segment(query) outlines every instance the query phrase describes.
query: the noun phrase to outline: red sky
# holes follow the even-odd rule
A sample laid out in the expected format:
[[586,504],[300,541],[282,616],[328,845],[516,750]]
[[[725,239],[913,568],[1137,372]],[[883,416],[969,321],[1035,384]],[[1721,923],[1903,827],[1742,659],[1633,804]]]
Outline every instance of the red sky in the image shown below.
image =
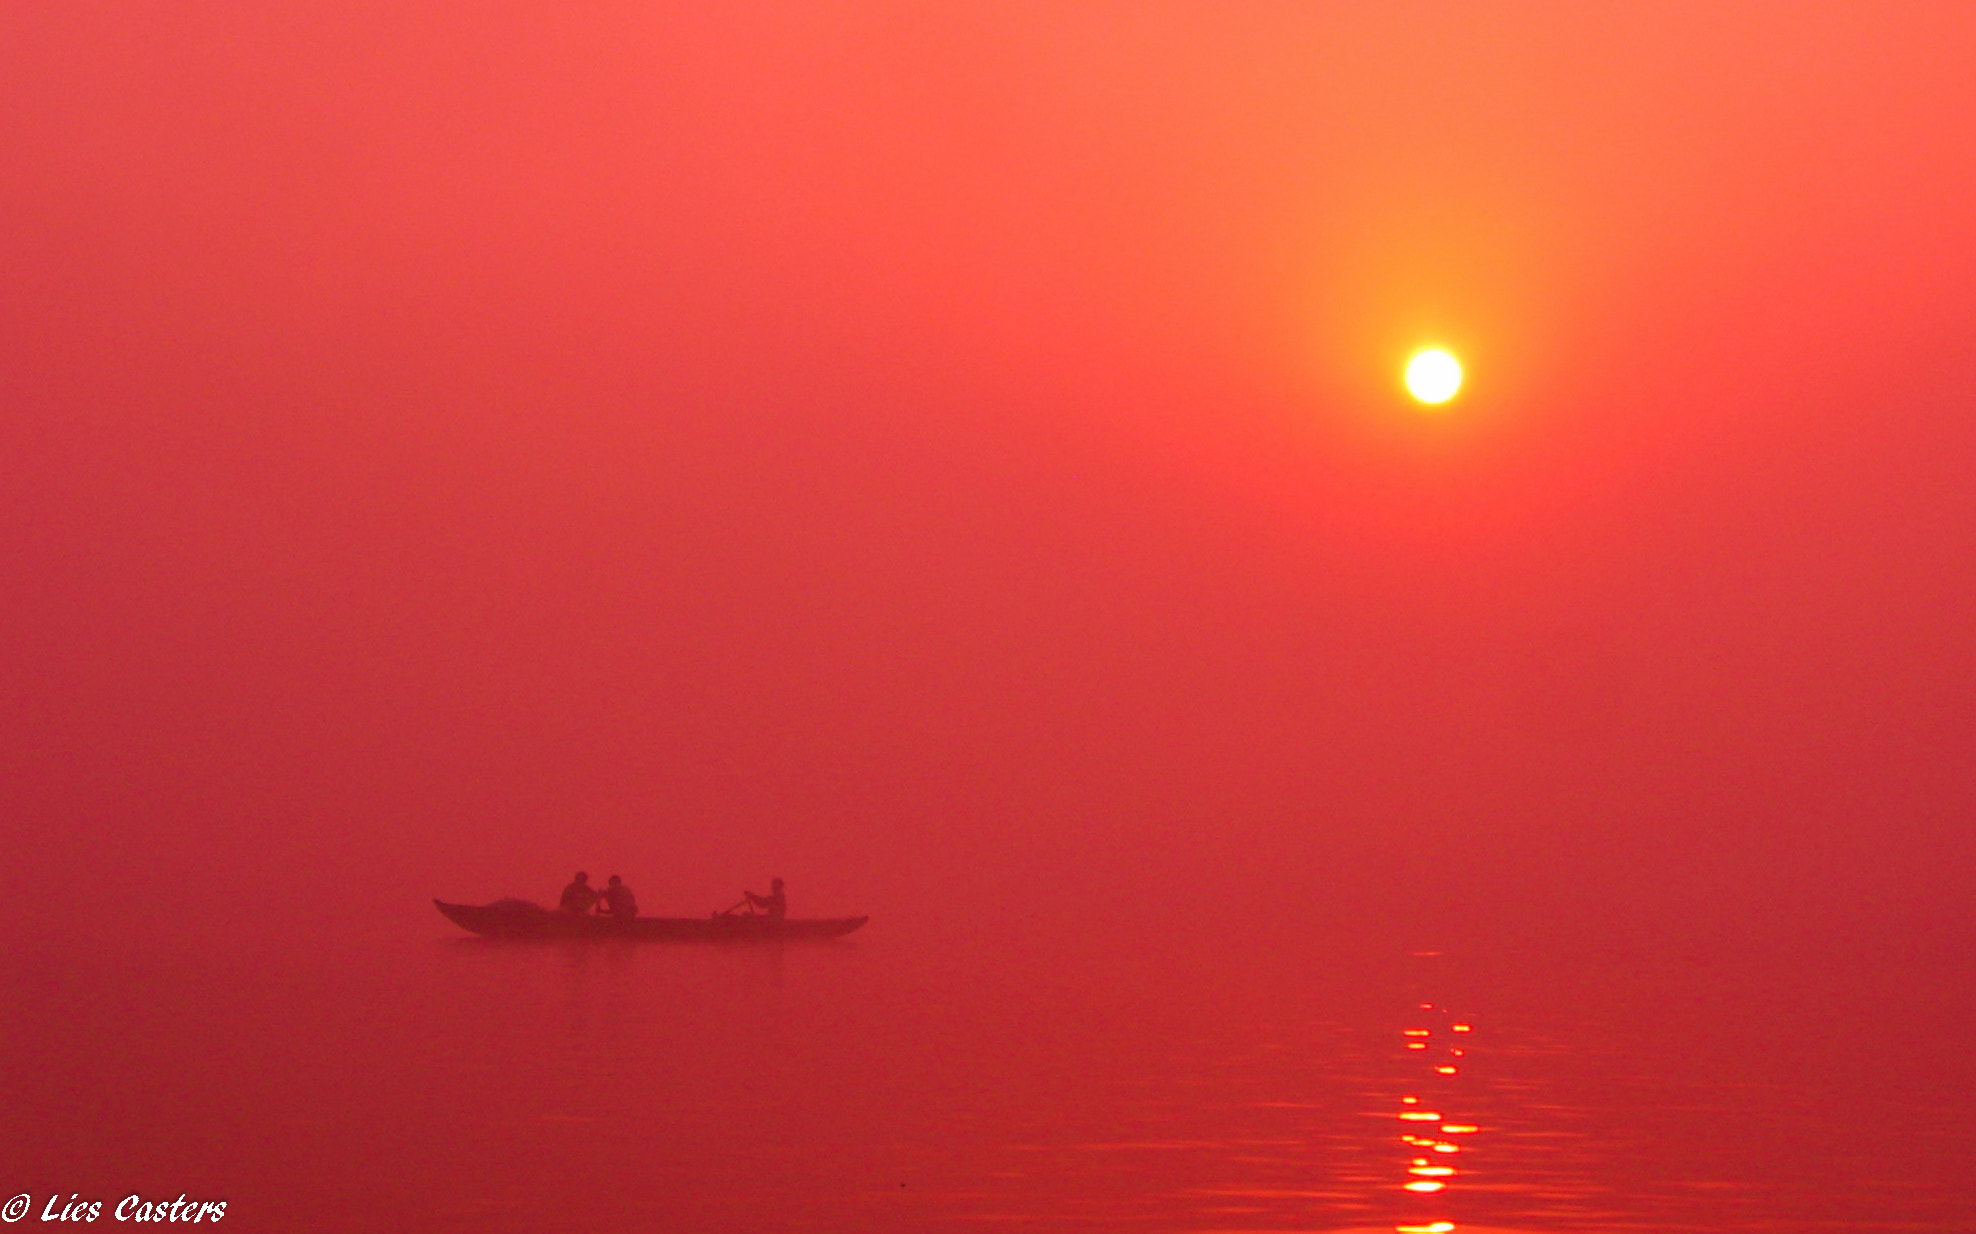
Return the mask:
[[[1964,4],[1247,4],[21,3],[0,11],[0,586],[0,801],[12,850],[0,888],[27,915],[84,881],[127,903],[183,904],[262,884],[363,906],[552,891],[573,864],[621,869],[658,908],[698,912],[777,871],[831,908],[1094,901],[1115,912],[1527,902],[1628,912],[1957,904],[1968,879],[1976,284],[1976,18]],[[1463,354],[1471,386],[1449,412],[1422,416],[1397,395],[1404,354],[1430,338]]]

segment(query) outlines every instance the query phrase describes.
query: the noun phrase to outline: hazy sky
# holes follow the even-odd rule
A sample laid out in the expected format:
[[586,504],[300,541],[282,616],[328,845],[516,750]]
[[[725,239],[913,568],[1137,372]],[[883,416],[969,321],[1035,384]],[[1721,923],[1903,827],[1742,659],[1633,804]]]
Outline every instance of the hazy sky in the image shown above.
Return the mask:
[[[1194,3],[14,3],[0,9],[0,799],[5,899],[35,917],[82,883],[125,905],[182,906],[265,885],[358,911],[423,912],[421,896],[550,895],[574,864],[623,871],[651,910],[701,913],[780,872],[815,911],[1092,903],[1115,915],[1535,903],[1633,913],[1957,904],[1971,872],[1976,396],[1976,17],[1966,4]],[[1423,415],[1400,396],[1400,363],[1426,340],[1460,352],[1471,384],[1449,410]]]

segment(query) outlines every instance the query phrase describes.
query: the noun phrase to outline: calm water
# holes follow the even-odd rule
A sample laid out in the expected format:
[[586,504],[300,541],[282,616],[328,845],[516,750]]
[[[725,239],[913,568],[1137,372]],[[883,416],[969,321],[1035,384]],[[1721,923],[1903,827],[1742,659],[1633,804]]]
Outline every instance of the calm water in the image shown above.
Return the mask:
[[1324,949],[1290,938],[1187,951],[1036,936],[919,938],[882,919],[847,943],[781,950],[493,944],[451,935],[438,921],[371,942],[19,947],[9,954],[2,1191],[50,1194],[225,1197],[232,1229],[625,1230],[907,1230],[1006,1226],[1090,1230],[1724,1230],[1976,1229],[1976,1187],[1965,1159],[1976,1083],[1970,1045],[1976,1002],[1954,949],[1895,956],[1864,946],[1538,956],[1444,941],[1437,954],[1379,943]]

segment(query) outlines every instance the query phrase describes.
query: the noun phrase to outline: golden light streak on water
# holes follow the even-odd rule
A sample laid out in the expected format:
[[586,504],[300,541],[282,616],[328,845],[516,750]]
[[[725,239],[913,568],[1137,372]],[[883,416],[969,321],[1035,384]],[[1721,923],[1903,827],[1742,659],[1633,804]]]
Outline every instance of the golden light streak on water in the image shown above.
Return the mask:
[[[1404,1123],[1433,1123],[1459,1134],[1480,1129],[1473,1124],[1441,1121],[1459,1115],[1445,1115],[1424,1107],[1426,1099],[1438,1104],[1456,1100],[1450,1085],[1463,1070],[1453,1060],[1463,1057],[1464,1050],[1451,1044],[1444,1033],[1472,1033],[1473,1025],[1466,1021],[1455,1023],[1449,1011],[1435,1002],[1419,1002],[1417,1009],[1425,1014],[1411,1026],[1402,1026],[1399,1031],[1409,1057],[1422,1056],[1424,1071],[1417,1074],[1434,1088],[1430,1098],[1408,1093],[1400,1098],[1399,1119]],[[1451,1184],[1458,1172],[1450,1160],[1462,1147],[1437,1138],[1417,1135],[1408,1130],[1399,1137],[1415,1154],[1406,1164],[1401,1189],[1421,1197],[1437,1197],[1429,1202],[1442,1211],[1416,1211],[1406,1222],[1395,1227],[1396,1234],[1448,1234],[1457,1227],[1445,1205],[1450,1204]]]

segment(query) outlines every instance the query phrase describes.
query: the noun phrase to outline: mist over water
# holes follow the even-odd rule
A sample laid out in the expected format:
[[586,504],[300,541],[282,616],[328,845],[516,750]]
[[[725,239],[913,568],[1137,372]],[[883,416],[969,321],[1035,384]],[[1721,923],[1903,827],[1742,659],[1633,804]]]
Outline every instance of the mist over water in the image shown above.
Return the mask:
[[[0,15],[0,1193],[227,1197],[234,1227],[285,1230],[787,1229],[1762,1230],[1968,1228],[1976,808],[1976,229],[1970,229],[1976,17],[1967,3],[1674,5],[738,0],[723,4],[12,3]],[[430,901],[548,900],[574,868],[625,876],[647,915],[704,915],[781,875],[798,915],[872,917],[842,945],[807,948],[497,946],[459,936]],[[1401,364],[1430,343],[1461,358],[1462,393],[1430,417],[1402,398]]]
[[1959,1229],[1975,1199],[1952,1129],[1975,1114],[1976,1072],[1960,1030],[1976,1010],[1961,964],[1824,937],[1780,953],[1721,940],[1602,956],[1571,945],[1427,949],[1241,925],[1223,932],[1219,954],[1153,935],[1131,942],[1062,931],[921,928],[882,918],[841,944],[784,947],[495,943],[454,934],[437,918],[405,937],[359,941],[282,930],[233,947],[13,954],[6,975],[7,1181],[30,1194],[225,1196],[233,1229],[534,1230],[580,1222],[643,1230],[919,1230],[1014,1225],[1103,1230],[1551,1230]]

